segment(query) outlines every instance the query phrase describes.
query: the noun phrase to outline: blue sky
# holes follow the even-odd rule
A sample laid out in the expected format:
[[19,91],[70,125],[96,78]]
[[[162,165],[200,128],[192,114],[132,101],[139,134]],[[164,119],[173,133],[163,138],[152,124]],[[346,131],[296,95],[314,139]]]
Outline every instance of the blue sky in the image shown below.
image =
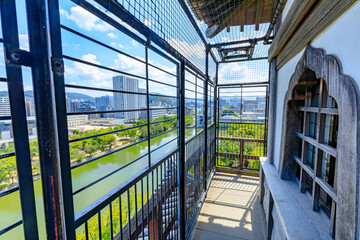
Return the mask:
[[[66,26],[104,43],[144,61],[145,55],[145,50],[144,46],[75,4],[69,0],[60,0],[60,11],[61,23]],[[63,54],[99,65],[145,77],[145,64],[108,49],[95,44],[90,41],[73,34],[63,29],[62,32]],[[65,60],[65,82],[69,84],[112,89],[112,77],[118,75],[118,73],[87,65],[69,60]],[[186,35],[180,33],[188,31],[191,35],[192,31],[184,29],[188,23],[179,24],[178,32],[173,35],[166,36],[168,43],[178,50],[183,50],[183,55],[197,63],[205,62],[201,44],[195,36],[189,37],[188,41],[185,41]],[[232,64],[220,65],[219,74],[219,78],[231,76],[239,79],[251,75],[255,75],[255,78],[264,79],[268,76],[264,73],[259,73],[255,71],[255,66],[243,64],[233,63]],[[29,50],[27,33],[26,16],[24,1],[16,1],[19,26],[19,36],[21,48]],[[161,57],[157,54],[149,50],[149,62],[171,73],[176,73],[176,66],[172,63]],[[149,77],[156,80],[176,85],[176,78],[170,75],[150,67],[149,72]],[[149,91],[172,96],[176,96],[176,89],[161,84],[151,83]],[[24,67],[24,90],[32,90],[31,75],[29,68]],[[93,96],[109,95],[109,92],[87,91],[77,89],[67,88],[66,90],[70,92],[79,92]],[[0,77],[6,77],[3,56],[3,49],[0,49]],[[145,25],[157,32],[158,28],[154,26],[153,19],[148,19],[140,16]],[[145,80],[138,79],[140,87],[145,87]],[[6,84],[0,83],[0,91],[6,90]],[[116,18],[108,12],[106,13],[110,16]]]

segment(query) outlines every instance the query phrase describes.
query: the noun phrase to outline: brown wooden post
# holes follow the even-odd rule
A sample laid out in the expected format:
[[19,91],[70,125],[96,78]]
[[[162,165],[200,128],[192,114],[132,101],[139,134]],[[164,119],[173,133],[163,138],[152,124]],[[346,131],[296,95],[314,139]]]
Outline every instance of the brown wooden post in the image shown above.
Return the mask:
[[239,163],[240,170],[243,170],[244,156],[244,139],[241,139],[240,142],[240,165]]

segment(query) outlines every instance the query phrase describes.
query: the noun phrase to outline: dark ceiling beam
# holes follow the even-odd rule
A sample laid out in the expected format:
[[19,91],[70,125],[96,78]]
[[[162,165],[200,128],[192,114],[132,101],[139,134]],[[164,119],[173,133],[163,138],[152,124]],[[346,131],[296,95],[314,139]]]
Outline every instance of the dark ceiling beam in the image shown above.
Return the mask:
[[[212,44],[207,45],[211,48],[215,48],[225,46],[233,45],[237,44],[250,43],[254,43],[256,44],[257,42],[264,41],[265,39],[265,37],[260,37],[262,38],[257,38],[244,40],[228,42]],[[272,37],[268,38],[271,40],[274,38]]]
[[276,4],[272,19],[271,20],[268,30],[265,36],[265,44],[268,44],[270,39],[271,34],[274,28],[278,18],[282,12],[284,5],[285,7],[286,0],[278,0]]
[[224,61],[220,61],[219,64],[221,63],[225,63],[240,62],[248,61],[263,60],[268,59],[268,57],[261,57],[257,58],[248,58],[244,59],[232,60]]
[[260,0],[257,0],[256,6],[255,19],[255,31],[258,31],[259,29],[260,22],[261,10],[263,8],[260,8]]

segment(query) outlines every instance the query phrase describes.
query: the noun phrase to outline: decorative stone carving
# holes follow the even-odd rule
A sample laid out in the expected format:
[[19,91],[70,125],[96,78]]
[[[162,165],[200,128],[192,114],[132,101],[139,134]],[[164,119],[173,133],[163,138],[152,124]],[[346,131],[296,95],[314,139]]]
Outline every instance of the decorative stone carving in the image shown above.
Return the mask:
[[308,69],[314,71],[317,78],[322,78],[326,84],[329,95],[335,99],[338,105],[339,121],[336,163],[336,185],[334,188],[337,196],[335,234],[336,239],[359,239],[359,201],[360,139],[360,95],[358,87],[351,77],[347,76],[342,73],[341,66],[338,60],[333,56],[327,55],[320,49],[315,49],[308,45],[302,57],[299,61],[289,83],[288,90],[285,95],[282,125],[282,139],[280,153],[280,163],[279,171],[282,179],[295,179],[295,162],[292,157],[295,152],[295,133],[299,118],[293,97],[293,91],[303,75]]

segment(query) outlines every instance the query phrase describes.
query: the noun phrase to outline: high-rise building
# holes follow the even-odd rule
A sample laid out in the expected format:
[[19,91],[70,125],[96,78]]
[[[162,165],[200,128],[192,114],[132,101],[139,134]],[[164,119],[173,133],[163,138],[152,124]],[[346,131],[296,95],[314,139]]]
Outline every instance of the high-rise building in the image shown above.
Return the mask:
[[10,116],[11,114],[10,110],[10,106],[9,97],[5,96],[7,97],[0,97],[0,116]]
[[35,116],[35,107],[34,98],[26,97],[25,96],[25,101],[26,113],[27,117],[34,116]]
[[[139,109],[146,108],[147,106],[147,99],[146,95],[138,95],[138,99],[139,97],[138,102],[139,106],[138,107]],[[141,93],[146,93],[146,89],[144,88],[139,88],[138,92]]]
[[[112,101],[111,96],[105,95],[107,96],[96,97],[95,100],[95,106],[97,111],[107,111],[112,109],[111,104]],[[101,112],[100,117],[107,117],[107,115],[106,113],[102,113]]]
[[[114,110],[122,110],[139,109],[139,98],[137,94],[117,93],[116,91],[114,94]],[[139,91],[138,80],[136,79],[121,75],[113,77],[113,89],[123,91],[133,92],[135,93]],[[128,121],[135,120],[139,119],[139,111],[131,111],[129,112],[124,112],[115,114],[115,117],[119,118],[123,118]]]
[[81,102],[77,100],[70,100],[70,102],[68,110],[70,110],[67,112],[80,112],[81,104]]

